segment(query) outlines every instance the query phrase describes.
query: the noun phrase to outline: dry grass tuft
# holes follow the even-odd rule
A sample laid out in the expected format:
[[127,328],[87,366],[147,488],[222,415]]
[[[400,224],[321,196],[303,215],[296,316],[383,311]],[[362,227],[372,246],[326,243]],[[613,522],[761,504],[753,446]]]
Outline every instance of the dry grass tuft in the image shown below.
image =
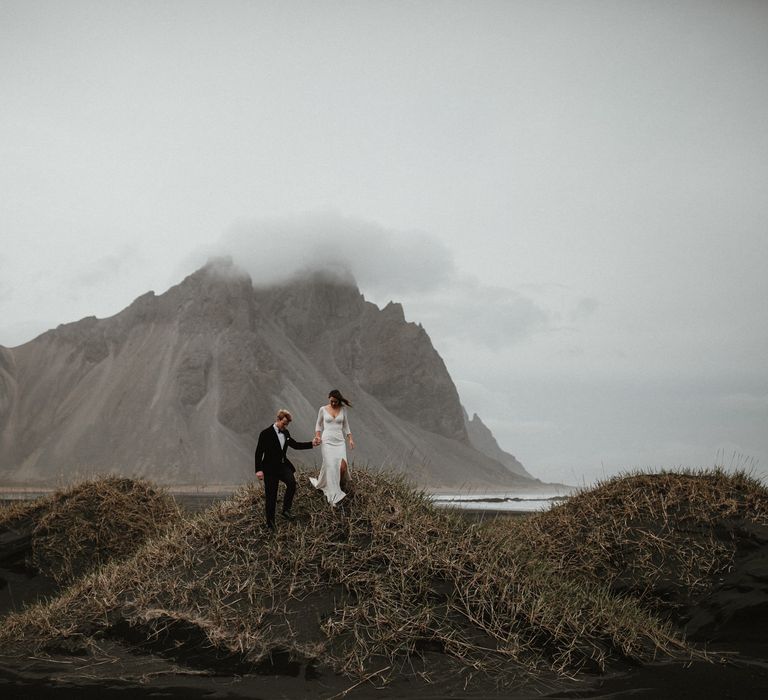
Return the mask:
[[[521,520],[497,521],[490,526],[472,524],[455,513],[434,508],[426,496],[401,479],[357,468],[354,493],[335,510],[300,477],[295,522],[282,524],[275,537],[263,531],[263,493],[251,484],[196,517],[177,522],[125,561],[115,561],[82,578],[55,600],[7,618],[0,633],[0,647],[22,653],[78,647],[98,655],[99,639],[118,636],[186,662],[210,667],[224,662],[240,670],[253,669],[282,654],[296,661],[326,665],[357,679],[423,671],[419,658],[441,659],[449,668],[510,679],[523,672],[553,671],[564,674],[601,670],[617,659],[643,660],[692,652],[646,606],[647,592],[668,578],[695,591],[708,573],[720,569],[727,554],[716,547],[699,553],[699,533],[717,527],[722,518],[766,518],[765,491],[746,479],[716,474],[625,477],[581,494],[548,513]],[[640,595],[628,596],[628,570]],[[684,524],[695,523],[696,538],[690,539]],[[623,593],[617,595],[617,581],[626,577]],[[680,541],[689,541],[688,550],[680,551]],[[674,576],[666,569],[674,556]],[[667,536],[670,546],[656,543]]]
[[738,547],[736,539],[741,529],[751,523],[768,525],[768,491],[762,483],[743,472],[729,473],[717,468],[711,470],[650,473],[638,472],[610,479],[572,497],[561,505],[521,522],[493,524],[497,537],[522,539],[538,558],[554,563],[563,570],[605,582],[612,591],[630,595],[653,609],[671,611],[674,607],[694,602],[705,594],[719,575],[730,567]]
[[145,481],[123,478],[107,477],[75,485],[67,489],[30,502],[14,504],[0,512],[0,529],[31,533],[31,564],[38,572],[52,577],[60,584],[66,583],[114,558],[123,558],[133,553],[148,539],[155,536],[171,522],[180,518],[180,512],[173,498]]

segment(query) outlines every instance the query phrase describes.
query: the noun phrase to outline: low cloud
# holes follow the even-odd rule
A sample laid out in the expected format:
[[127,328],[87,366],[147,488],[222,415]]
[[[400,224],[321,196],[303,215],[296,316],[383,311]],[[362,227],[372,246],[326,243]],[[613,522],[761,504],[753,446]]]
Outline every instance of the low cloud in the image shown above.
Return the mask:
[[[530,297],[512,289],[486,285],[476,279],[460,275],[450,249],[437,237],[421,232],[396,231],[372,222],[345,217],[334,213],[316,213],[289,218],[241,221],[231,226],[214,247],[201,252],[206,256],[221,255],[231,256],[236,265],[248,272],[255,286],[275,284],[307,270],[318,270],[342,276],[351,274],[366,298],[382,306],[390,301],[402,302],[408,319],[422,324],[433,339],[442,342],[471,339],[474,344],[500,350],[541,330],[549,329],[555,320],[552,314]],[[587,315],[597,304],[585,299],[580,308],[580,315]]]
[[71,278],[71,286],[87,291],[114,283],[115,279],[131,274],[135,274],[136,270],[144,262],[138,250],[134,247],[125,247],[119,254],[105,256],[93,261],[73,274]]
[[445,339],[468,340],[474,345],[480,345],[497,350],[519,341],[535,333],[549,328],[552,321],[551,314],[531,299],[515,290],[482,284],[476,280],[465,278],[456,278],[451,285],[425,297],[411,299],[407,304],[408,315],[413,316],[423,323],[430,333]]
[[583,320],[592,316],[601,304],[595,298],[582,298],[577,303],[573,310],[570,313],[570,320],[573,322],[577,322]]
[[310,214],[295,218],[242,221],[231,227],[209,254],[231,255],[235,263],[251,274],[254,285],[268,285],[288,278],[304,270],[310,269],[342,274],[350,271],[362,290],[374,296],[390,294],[400,295],[425,292],[443,286],[455,277],[456,270],[452,254],[446,246],[436,238],[420,232],[402,232],[387,229],[374,223],[326,213]]
[[[81,313],[100,315],[107,313],[115,313],[126,306],[137,296],[153,288],[153,264],[134,246],[125,246],[119,253],[81,262],[80,266],[65,272],[61,277],[60,285],[63,295],[71,302],[75,302],[75,308],[82,307]],[[88,307],[83,307],[84,302]]]

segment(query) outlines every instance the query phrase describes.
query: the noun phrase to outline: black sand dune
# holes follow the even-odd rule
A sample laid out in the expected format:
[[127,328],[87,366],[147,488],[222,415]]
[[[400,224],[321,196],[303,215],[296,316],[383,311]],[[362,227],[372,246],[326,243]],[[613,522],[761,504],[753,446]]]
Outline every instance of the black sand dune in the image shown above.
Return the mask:
[[[154,524],[154,533],[129,535],[117,518],[102,517],[90,560],[77,548],[48,549],[47,559],[35,555],[40,522],[57,510],[31,507],[20,521],[0,510],[0,613],[0,687],[3,697],[184,697],[663,698],[757,697],[768,690],[768,646],[764,636],[768,614],[768,492],[747,475],[716,472],[627,475],[586,491],[546,513],[479,523],[432,507],[426,498],[403,482],[358,469],[355,493],[335,512],[301,480],[296,522],[284,524],[274,538],[263,533],[261,491],[251,486],[197,515],[184,517],[149,500],[130,519]],[[60,498],[58,507],[70,515],[60,521],[57,541],[66,541],[79,508],[85,522],[104,510],[100,490],[83,486],[88,498]]]

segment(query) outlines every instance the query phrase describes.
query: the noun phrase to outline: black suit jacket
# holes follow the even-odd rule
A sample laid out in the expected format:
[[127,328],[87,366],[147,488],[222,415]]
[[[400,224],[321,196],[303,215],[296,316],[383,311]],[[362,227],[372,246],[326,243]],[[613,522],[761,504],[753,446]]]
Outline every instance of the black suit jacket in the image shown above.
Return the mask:
[[295,473],[295,468],[286,455],[288,447],[300,450],[313,448],[312,442],[298,442],[291,437],[288,430],[284,430],[285,442],[282,449],[273,424],[259,433],[259,436],[255,456],[255,472],[261,471],[265,473],[274,472],[285,464]]

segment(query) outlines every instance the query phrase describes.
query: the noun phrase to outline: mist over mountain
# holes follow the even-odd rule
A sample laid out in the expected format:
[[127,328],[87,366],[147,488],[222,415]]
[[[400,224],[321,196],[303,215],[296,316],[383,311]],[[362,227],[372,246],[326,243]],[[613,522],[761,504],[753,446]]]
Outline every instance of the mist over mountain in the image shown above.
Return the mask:
[[[353,402],[349,421],[358,447],[350,456],[352,463],[405,471],[419,484],[431,487],[534,488],[538,483],[513,456],[503,452],[477,414],[469,421],[448,371],[421,325],[405,321],[402,306],[391,302],[382,309],[364,299],[352,276],[306,272],[288,281],[260,286],[228,259],[215,259],[160,296],[148,291],[115,316],[103,319],[90,317],[52,329],[22,346],[0,349],[0,479],[7,484],[51,485],[94,473],[118,473],[175,485],[237,484],[253,478],[253,452],[259,431],[271,423],[278,408],[288,407],[294,415],[292,434],[298,439],[310,439],[319,407],[336,387]],[[294,454],[306,466],[320,465],[320,449]]]

